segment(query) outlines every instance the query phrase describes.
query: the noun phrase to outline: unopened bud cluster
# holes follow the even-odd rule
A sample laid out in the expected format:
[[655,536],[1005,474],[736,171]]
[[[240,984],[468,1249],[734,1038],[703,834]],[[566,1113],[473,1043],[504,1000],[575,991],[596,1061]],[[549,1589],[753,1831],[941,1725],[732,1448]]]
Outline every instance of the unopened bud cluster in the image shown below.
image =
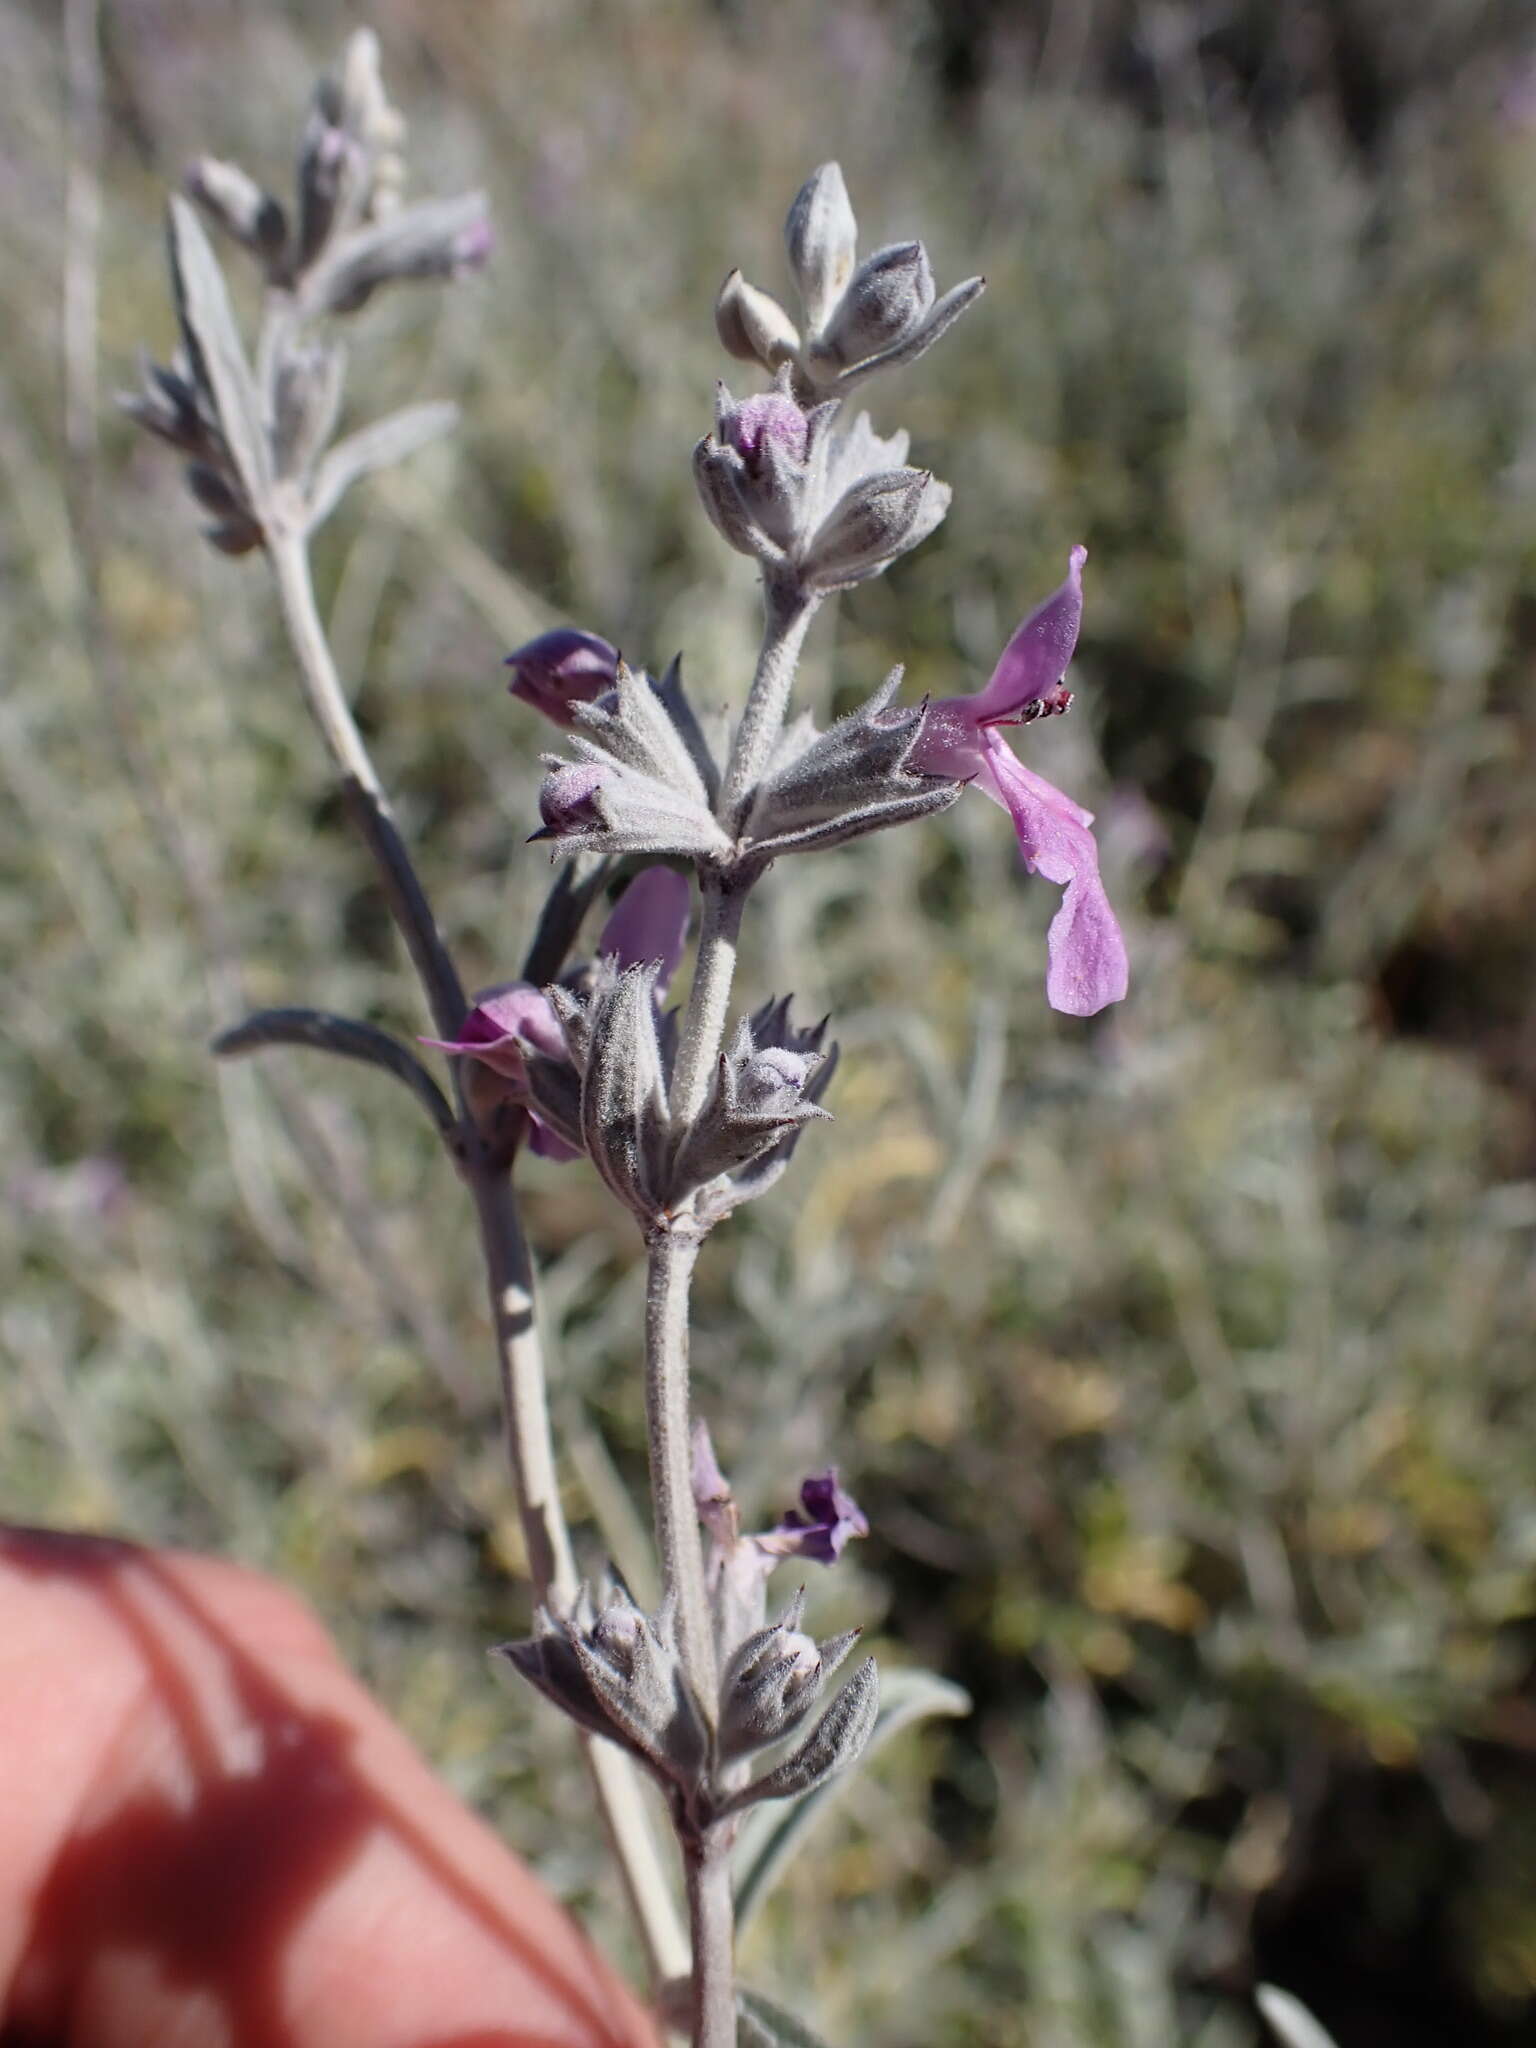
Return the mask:
[[[407,455],[454,424],[452,406],[415,405],[331,445],[341,405],[345,360],[340,344],[313,339],[305,331],[315,320],[358,312],[381,286],[397,280],[457,279],[485,263],[493,239],[483,194],[406,205],[401,202],[403,122],[384,94],[373,33],[359,29],[349,38],[337,73],[319,82],[301,140],[295,200],[290,209],[236,164],[207,156],[193,161],[170,211],[170,256],[182,342],[168,368],[145,361],[141,392],[123,397],[124,408],[144,427],[190,456],[186,483],[196,503],[212,517],[203,534],[221,552],[244,555],[282,530],[311,531],[321,523],[356,477]],[[254,366],[247,358],[216,256],[201,225],[204,218],[254,260],[268,289],[267,312]]]
[[[762,1589],[773,1566],[791,1554],[833,1563],[846,1535],[825,1548],[831,1525],[790,1518],[762,1536],[740,1536],[728,1490],[704,1438],[703,1454],[713,1472],[714,1497],[700,1512],[713,1511],[712,1618],[720,1677],[711,1698],[702,1698],[680,1652],[675,1604],[667,1600],[653,1616],[643,1612],[621,1585],[610,1586],[600,1603],[585,1586],[565,1615],[542,1609],[532,1638],[500,1646],[499,1656],[580,1726],[622,1746],[656,1778],[669,1794],[681,1833],[694,1838],[756,1802],[802,1796],[857,1760],[874,1728],[880,1698],[876,1665],[868,1659],[813,1721],[827,1684],[859,1641],[856,1628],[819,1641],[803,1630],[804,1588],[773,1623],[762,1621]],[[738,1592],[744,1564],[756,1587],[757,1620],[744,1626]],[[845,1524],[847,1534],[865,1527],[852,1501],[838,1497],[856,1519]],[[720,1513],[730,1507],[730,1537],[720,1535]],[[822,1481],[812,1480],[801,1491],[807,1497]]]
[[842,393],[878,370],[912,362],[934,344],[984,289],[984,279],[974,276],[937,298],[931,266],[921,241],[891,244],[857,262],[857,225],[840,167],[831,162],[817,169],[794,199],[785,226],[786,249],[803,310],[803,327],[798,327],[777,301],[732,270],[715,306],[717,330],[724,348],[740,360],[757,362],[771,372],[789,368],[797,390],[807,398]]

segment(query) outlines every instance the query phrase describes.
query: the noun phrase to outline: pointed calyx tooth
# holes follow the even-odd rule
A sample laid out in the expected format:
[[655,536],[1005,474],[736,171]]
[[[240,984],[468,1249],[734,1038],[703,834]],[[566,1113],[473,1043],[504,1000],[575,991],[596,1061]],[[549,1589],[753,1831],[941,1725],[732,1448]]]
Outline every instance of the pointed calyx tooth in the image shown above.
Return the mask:
[[873,1733],[879,1709],[879,1676],[873,1659],[868,1659],[842,1688],[805,1740],[781,1762],[737,1792],[726,1803],[723,1812],[730,1813],[765,1799],[796,1797],[810,1791],[856,1761]]
[[[755,1151],[744,1163],[719,1173],[700,1186],[693,1202],[696,1219],[708,1229],[744,1202],[758,1197],[774,1184],[787,1167],[804,1128],[814,1117],[837,1066],[838,1047],[826,1042],[828,1018],[805,1030],[791,1024],[789,998],[767,1001],[747,1020],[754,1048],[783,1050],[807,1058],[807,1078],[801,1093],[800,1112],[776,1140]],[[693,1160],[686,1146],[675,1170],[679,1185],[692,1184]]]
[[758,788],[748,821],[746,842],[762,857],[833,844],[945,808],[958,795],[964,784],[910,765],[927,712],[926,705],[892,708],[903,670],[897,666],[863,706],[818,735],[791,748]]
[[821,339],[821,347],[840,367],[863,361],[897,344],[925,317],[934,302],[935,290],[931,268],[922,243],[914,241],[882,248],[859,265]]
[[613,690],[597,701],[569,703],[572,725],[568,743],[577,761],[545,755],[550,770],[539,799],[545,828],[537,837],[557,839],[564,851],[723,859],[732,843],[711,811],[719,776],[682,689],[675,663],[659,686],[620,660],[616,666]]
[[731,1048],[720,1055],[714,1087],[686,1136],[669,1181],[668,1202],[677,1203],[691,1191],[744,1166],[774,1148],[808,1122],[826,1119],[828,1113],[817,1104],[809,1085],[825,1057],[816,1047],[756,1042],[752,1021],[741,1019]]
[[654,994],[658,963],[650,962],[613,975],[601,974],[588,1000],[580,1102],[581,1144],[614,1194],[648,1227],[667,1205],[670,1193],[667,1160],[671,1144],[667,1089]]
[[627,1749],[666,1786],[691,1796],[703,1783],[710,1748],[706,1722],[684,1677],[666,1616],[647,1617],[620,1586],[599,1609],[585,1586],[567,1616],[541,1609],[533,1638],[499,1646],[495,1653],[582,1727]]

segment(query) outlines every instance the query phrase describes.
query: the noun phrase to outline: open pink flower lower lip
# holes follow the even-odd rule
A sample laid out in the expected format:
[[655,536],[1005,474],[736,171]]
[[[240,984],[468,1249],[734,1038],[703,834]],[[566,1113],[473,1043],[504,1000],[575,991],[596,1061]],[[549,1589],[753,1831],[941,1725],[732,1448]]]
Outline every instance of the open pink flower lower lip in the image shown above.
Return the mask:
[[1091,814],[1016,758],[1000,730],[1065,712],[1072,700],[1062,678],[1075,648],[1082,612],[1081,573],[1087,550],[1078,546],[1071,551],[1067,580],[1021,624],[1006,646],[986,687],[972,695],[945,699],[931,707],[913,752],[914,766],[967,781],[1008,811],[1025,865],[1063,888],[1064,896],[1048,932],[1047,997],[1053,1007],[1066,1014],[1088,1017],[1127,994],[1128,966],[1123,937],[1100,880]]

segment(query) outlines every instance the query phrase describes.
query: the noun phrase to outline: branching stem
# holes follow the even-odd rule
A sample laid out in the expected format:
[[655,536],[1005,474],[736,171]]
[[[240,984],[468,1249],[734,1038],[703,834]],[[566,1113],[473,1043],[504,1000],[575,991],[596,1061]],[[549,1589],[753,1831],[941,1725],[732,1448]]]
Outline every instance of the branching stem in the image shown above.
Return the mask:
[[822,594],[806,588],[797,578],[764,574],[764,628],[755,674],[735,737],[724,780],[719,810],[727,831],[740,832],[746,806],[781,734],[803,640]]
[[[478,1154],[460,1101],[466,1137],[465,1177],[476,1206],[491,1302],[506,1441],[536,1602],[566,1606],[576,1592],[576,1572],[558,1490],[543,1353],[536,1323],[532,1266],[506,1164]],[[393,917],[402,934],[440,1035],[456,1037],[467,1009],[463,988],[341,685],[315,602],[303,532],[274,520],[267,546],[287,630],[309,706],[339,775],[349,810],[373,858]],[[617,1749],[581,1735],[595,1793],[656,1982],[663,1982],[687,1971],[688,1952],[632,1766]]]
[[645,1398],[653,1511],[664,1597],[676,1598],[679,1646],[686,1675],[707,1712],[712,1713],[716,1689],[715,1657],[706,1592],[702,1540],[693,1489],[689,1384],[689,1303],[691,1278],[700,1246],[696,1232],[688,1225],[659,1229],[652,1235],[648,1249]]
[[737,2041],[734,1974],[734,1920],[728,1830],[717,1823],[685,1858],[690,1928],[694,1955],[692,2048],[734,2048]]

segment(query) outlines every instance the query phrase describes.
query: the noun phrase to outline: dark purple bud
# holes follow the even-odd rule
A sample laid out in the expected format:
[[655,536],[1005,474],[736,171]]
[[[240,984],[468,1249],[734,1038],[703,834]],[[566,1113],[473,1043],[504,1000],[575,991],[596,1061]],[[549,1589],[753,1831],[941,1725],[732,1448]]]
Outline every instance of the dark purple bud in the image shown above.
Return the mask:
[[595,700],[615,687],[618,651],[598,635],[568,626],[546,632],[506,657],[506,664],[513,672],[510,693],[565,728],[573,725],[572,704]]
[[601,826],[601,815],[596,800],[596,791],[606,778],[607,770],[595,764],[578,764],[556,767],[546,778],[540,790],[539,804],[543,825],[540,831],[530,836],[532,840],[555,838]]
[[836,1563],[850,1539],[868,1535],[869,1523],[854,1499],[839,1486],[835,1466],[804,1480],[800,1490],[800,1509],[791,1510],[774,1529],[754,1539],[763,1550],[774,1557],[798,1556],[827,1565]]

